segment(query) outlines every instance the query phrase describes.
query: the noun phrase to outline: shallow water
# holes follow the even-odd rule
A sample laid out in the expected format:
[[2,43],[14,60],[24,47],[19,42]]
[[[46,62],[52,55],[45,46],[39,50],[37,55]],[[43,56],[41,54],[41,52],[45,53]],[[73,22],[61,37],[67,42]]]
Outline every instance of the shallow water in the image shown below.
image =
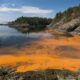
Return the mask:
[[52,36],[48,33],[42,33],[44,32],[36,33],[31,33],[28,35],[29,34],[24,34],[20,32],[13,28],[7,27],[9,26],[4,26],[0,25],[0,47],[9,47],[13,46],[11,47],[17,46],[15,47],[22,45],[26,42],[26,43],[30,43],[31,42],[39,39],[45,37],[49,37]]

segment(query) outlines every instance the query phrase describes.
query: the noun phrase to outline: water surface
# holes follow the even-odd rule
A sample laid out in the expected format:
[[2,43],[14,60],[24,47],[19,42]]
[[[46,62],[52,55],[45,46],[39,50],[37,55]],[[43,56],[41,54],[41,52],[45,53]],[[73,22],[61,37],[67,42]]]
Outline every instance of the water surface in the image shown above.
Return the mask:
[[7,26],[0,25],[0,47],[8,47],[13,46],[13,47],[15,46],[19,46],[24,44],[25,43],[29,43],[36,40],[40,39],[40,38],[52,36],[48,33],[41,32],[37,33],[31,33],[28,35],[27,33],[25,34],[22,33],[13,28],[11,28]]

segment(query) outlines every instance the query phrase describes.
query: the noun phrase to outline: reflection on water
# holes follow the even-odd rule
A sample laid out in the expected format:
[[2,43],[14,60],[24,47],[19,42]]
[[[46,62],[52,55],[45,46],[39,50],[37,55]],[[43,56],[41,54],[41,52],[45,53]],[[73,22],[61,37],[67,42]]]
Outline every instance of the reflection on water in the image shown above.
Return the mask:
[[19,46],[25,43],[25,42],[28,43],[29,43],[33,41],[37,40],[43,37],[48,37],[51,35],[48,33],[31,33],[28,35],[29,34],[24,34],[17,31],[16,29],[8,27],[9,26],[0,26],[0,47],[4,47],[15,46]]

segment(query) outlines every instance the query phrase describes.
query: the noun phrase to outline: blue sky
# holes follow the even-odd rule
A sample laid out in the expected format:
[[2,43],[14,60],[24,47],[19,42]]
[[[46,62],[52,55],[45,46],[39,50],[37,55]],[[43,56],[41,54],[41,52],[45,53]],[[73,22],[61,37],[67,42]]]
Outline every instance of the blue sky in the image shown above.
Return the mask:
[[63,11],[68,8],[74,6],[79,5],[80,4],[80,0],[0,0],[0,23],[4,22],[11,21],[21,16],[30,16],[35,17],[33,16],[42,17],[49,17],[53,18],[57,12],[62,11]]

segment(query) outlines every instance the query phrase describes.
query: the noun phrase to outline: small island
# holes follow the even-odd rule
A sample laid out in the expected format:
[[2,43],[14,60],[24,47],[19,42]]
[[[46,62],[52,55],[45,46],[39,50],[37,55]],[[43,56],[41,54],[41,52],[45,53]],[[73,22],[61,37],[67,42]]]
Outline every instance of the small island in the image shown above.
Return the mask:
[[52,19],[51,18],[47,18],[33,17],[23,17],[23,16],[19,18],[14,21],[8,23],[9,26],[15,28],[19,31],[23,33],[32,32],[36,32],[43,31],[47,28],[47,24],[48,25],[51,23]]

